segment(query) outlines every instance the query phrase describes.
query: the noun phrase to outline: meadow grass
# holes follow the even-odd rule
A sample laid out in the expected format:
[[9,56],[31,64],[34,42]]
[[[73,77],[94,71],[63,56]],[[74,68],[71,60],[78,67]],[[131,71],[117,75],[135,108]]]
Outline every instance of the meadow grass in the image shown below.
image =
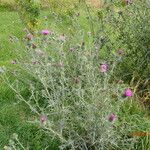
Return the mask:
[[[34,115],[30,113],[29,109],[23,104],[17,101],[17,99],[15,95],[1,79],[0,80],[1,84],[0,85],[0,134],[0,149],[3,149],[4,146],[8,144],[8,142],[11,137],[13,133],[19,133],[20,136],[21,134],[21,142],[27,144],[32,145],[35,149],[39,150],[46,146],[47,142],[51,145],[54,150],[56,148],[55,143],[52,142],[48,140],[44,140],[42,139],[47,139],[46,135],[45,135],[41,132],[40,131],[36,125],[32,125],[25,120],[31,120]],[[16,52],[16,49],[20,49],[20,53],[22,52],[20,42],[22,40],[23,36],[23,28],[24,28],[21,22],[17,12],[11,11],[3,8],[5,7],[0,7],[0,60],[0,67],[4,66],[8,69],[15,69],[15,68],[11,63],[12,60],[17,59],[18,55]]]

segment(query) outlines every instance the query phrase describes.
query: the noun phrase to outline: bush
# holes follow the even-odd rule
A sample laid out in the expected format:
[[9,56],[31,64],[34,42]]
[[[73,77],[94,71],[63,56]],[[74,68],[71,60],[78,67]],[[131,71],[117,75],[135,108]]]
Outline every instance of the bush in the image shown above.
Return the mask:
[[23,81],[29,91],[28,97],[24,97],[20,88],[16,88],[20,85],[19,76],[10,87],[16,92],[19,99],[27,104],[31,109],[31,110],[37,114],[37,118],[34,123],[39,124],[43,130],[51,136],[59,139],[61,143],[60,149],[68,148],[73,149],[118,149],[126,145],[125,150],[133,147],[135,142],[135,138],[127,138],[130,131],[132,131],[132,127],[125,122],[120,123],[119,114],[125,99],[123,95],[126,85],[122,84],[115,78],[112,82],[113,71],[117,61],[111,62],[105,62],[97,57],[97,51],[95,50],[93,44],[93,49],[82,43],[83,37],[82,32],[78,32],[72,37],[66,37],[53,32],[49,33],[50,37],[47,31],[41,31],[45,35],[40,35],[39,39],[34,39],[32,42],[36,43],[36,48],[34,49],[29,46],[27,49],[27,58],[26,56],[21,64],[24,70],[28,73],[28,77],[23,79]]
[[[149,51],[150,47],[149,42],[150,44],[150,36],[149,38],[150,31],[150,27],[149,29],[150,23],[150,19],[149,21],[150,15],[149,11],[150,7],[150,2],[147,0],[136,0],[138,1],[133,1],[127,5],[123,6],[120,5],[120,8],[115,12],[111,22],[114,27],[114,29],[117,28],[115,33],[117,36],[116,41],[113,43],[119,45],[121,49],[124,49],[126,55],[124,61],[122,61],[121,66],[122,73],[120,74],[123,74],[129,78],[127,79],[132,79],[132,75],[136,75],[140,78],[147,79],[149,79],[150,65],[149,66],[150,55]],[[116,2],[114,7],[119,7],[117,6],[116,6]]]
[[35,2],[31,0],[16,0],[16,1],[18,5],[18,12],[20,15],[22,21],[29,30],[33,32],[33,31],[38,24],[38,19],[40,14],[40,10],[39,3]]

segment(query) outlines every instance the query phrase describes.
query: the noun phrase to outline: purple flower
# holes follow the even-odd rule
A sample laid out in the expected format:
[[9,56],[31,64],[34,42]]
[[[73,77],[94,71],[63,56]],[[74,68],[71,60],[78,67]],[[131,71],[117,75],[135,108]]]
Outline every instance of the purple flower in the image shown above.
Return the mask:
[[125,0],[125,2],[127,5],[132,3],[131,0]]
[[133,95],[132,91],[128,88],[126,89],[125,90],[123,96],[126,97],[132,97]]
[[40,117],[40,122],[42,123],[46,122],[47,118],[47,116],[43,115],[41,116]]
[[112,122],[116,120],[117,118],[117,116],[113,113],[111,113],[108,117],[108,121]]
[[27,33],[26,39],[28,40],[32,40],[33,39],[33,35],[29,33],[28,35]]
[[103,73],[107,72],[108,68],[108,65],[106,64],[101,64],[100,67],[100,72]]
[[44,31],[43,29],[41,33],[44,35],[48,35],[50,33],[49,30],[45,29]]

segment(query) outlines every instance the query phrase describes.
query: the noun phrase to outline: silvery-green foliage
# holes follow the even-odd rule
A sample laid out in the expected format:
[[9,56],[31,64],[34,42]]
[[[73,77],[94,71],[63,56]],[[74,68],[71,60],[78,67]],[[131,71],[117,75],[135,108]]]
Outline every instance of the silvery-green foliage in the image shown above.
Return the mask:
[[[55,137],[59,139],[61,143],[60,149],[67,149],[65,148],[73,149],[90,150],[94,149],[99,150],[121,149],[125,145],[126,145],[125,149],[132,149],[135,142],[135,138],[127,138],[128,132],[132,131],[132,127],[125,122],[120,123],[118,113],[125,100],[122,96],[125,85],[120,84],[117,79],[113,78],[113,71],[117,62],[118,61],[110,62],[105,62],[105,60],[101,60],[99,56],[99,52],[90,41],[86,42],[83,41],[84,32],[80,31],[73,36],[74,37],[62,35],[61,36],[54,32],[51,32],[50,35],[41,35],[33,40],[32,42],[36,43],[36,48],[33,49],[31,45],[27,46],[26,55],[20,63],[21,67],[28,76],[23,77],[23,81],[28,90],[28,97],[23,97],[21,89],[17,88],[19,83],[19,76],[10,87],[17,93],[18,98],[26,103],[37,116],[37,120],[34,121],[40,125],[44,132],[47,132],[51,137]],[[100,64],[107,63],[109,67],[106,73],[100,72]],[[113,112],[117,117],[117,120],[110,122],[107,117]],[[46,116],[42,123],[39,119],[42,115]]]

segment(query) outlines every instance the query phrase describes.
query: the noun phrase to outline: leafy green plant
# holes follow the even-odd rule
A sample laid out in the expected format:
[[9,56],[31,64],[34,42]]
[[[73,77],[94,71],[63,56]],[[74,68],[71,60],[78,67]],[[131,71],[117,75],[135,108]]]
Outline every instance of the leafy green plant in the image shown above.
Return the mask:
[[22,21],[28,29],[30,29],[32,32],[34,29],[38,24],[38,20],[40,13],[40,8],[39,3],[32,0],[16,0],[16,1],[18,5],[18,12],[20,15]]
[[47,0],[47,3],[51,11],[52,12],[56,14],[60,17],[66,18],[64,17],[68,16],[72,16],[75,12],[75,8],[76,9],[78,5],[78,1],[76,0],[68,1],[70,0]]
[[149,29],[150,23],[150,19],[149,21],[150,15],[149,11],[150,7],[150,2],[147,0],[136,0],[138,1],[133,1],[132,3],[121,8],[118,12],[121,14],[117,17],[115,17],[115,20],[114,27],[118,26],[117,27],[118,36],[117,40],[122,44],[119,45],[124,45],[126,56],[124,60],[121,64],[123,73],[126,72],[128,73],[127,78],[128,76],[131,80],[132,75],[139,76],[139,78],[148,79],[149,79],[150,66],[149,63],[150,58],[150,54],[149,49],[150,51],[150,44],[149,46],[150,40],[150,36],[149,38],[150,31],[150,27]]

